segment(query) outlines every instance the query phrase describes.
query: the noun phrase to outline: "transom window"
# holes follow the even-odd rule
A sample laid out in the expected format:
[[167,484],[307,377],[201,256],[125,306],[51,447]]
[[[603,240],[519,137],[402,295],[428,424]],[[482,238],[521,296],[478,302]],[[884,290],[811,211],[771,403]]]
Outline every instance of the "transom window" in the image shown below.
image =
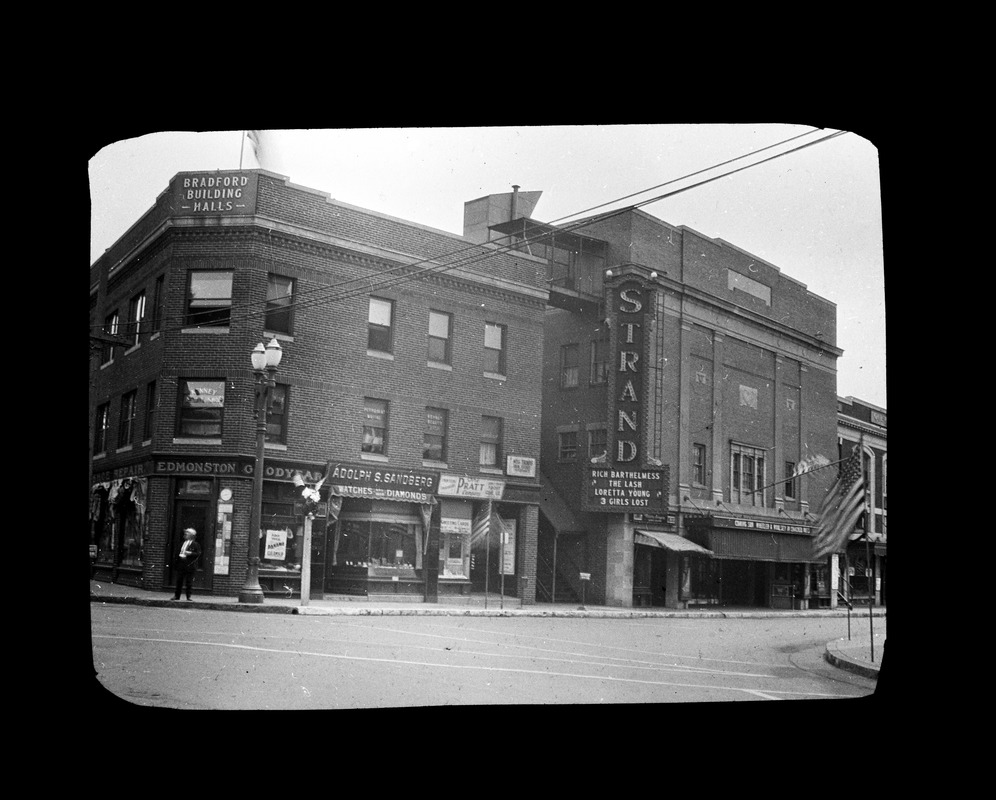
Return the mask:
[[394,301],[382,298],[372,297],[369,300],[368,327],[368,349],[388,353],[393,353],[393,313]]
[[233,271],[191,271],[188,276],[187,299],[185,324],[198,327],[227,327],[230,323],[232,300],[232,291]]
[[452,315],[443,312],[429,311],[428,349],[428,360],[439,363],[446,364],[451,364],[451,341]]

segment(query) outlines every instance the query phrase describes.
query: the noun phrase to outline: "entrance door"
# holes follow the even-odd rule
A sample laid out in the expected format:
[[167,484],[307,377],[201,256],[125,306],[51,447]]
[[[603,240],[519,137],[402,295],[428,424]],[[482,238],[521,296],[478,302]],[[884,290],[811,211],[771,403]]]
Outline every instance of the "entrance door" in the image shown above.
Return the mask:
[[175,584],[176,574],[173,568],[173,562],[184,538],[183,531],[191,527],[197,531],[196,541],[201,547],[202,555],[193,580],[193,586],[198,589],[211,591],[213,581],[214,543],[213,531],[209,526],[211,505],[209,501],[178,499],[175,506],[174,520],[169,552],[170,567],[169,578],[170,586]]

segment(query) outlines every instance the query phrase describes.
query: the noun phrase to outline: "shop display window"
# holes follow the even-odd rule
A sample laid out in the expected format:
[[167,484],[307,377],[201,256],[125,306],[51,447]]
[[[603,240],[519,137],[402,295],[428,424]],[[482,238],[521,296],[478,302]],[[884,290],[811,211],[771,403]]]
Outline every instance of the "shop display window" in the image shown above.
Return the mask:
[[337,567],[362,572],[371,577],[419,577],[415,572],[422,569],[422,526],[415,519],[396,514],[371,512],[343,515],[339,522],[333,548],[334,563]]
[[304,529],[300,517],[295,514],[294,504],[299,495],[296,487],[292,484],[273,482],[264,482],[260,540],[259,544],[260,572],[300,573],[303,555]]

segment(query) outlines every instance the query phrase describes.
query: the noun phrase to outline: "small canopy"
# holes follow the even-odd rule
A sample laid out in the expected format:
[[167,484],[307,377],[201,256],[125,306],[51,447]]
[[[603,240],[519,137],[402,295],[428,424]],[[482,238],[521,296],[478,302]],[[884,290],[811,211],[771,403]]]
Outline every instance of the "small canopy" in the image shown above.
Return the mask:
[[654,531],[635,530],[635,543],[649,546],[658,547],[677,552],[685,552],[709,556],[713,556],[712,552],[679,535]]

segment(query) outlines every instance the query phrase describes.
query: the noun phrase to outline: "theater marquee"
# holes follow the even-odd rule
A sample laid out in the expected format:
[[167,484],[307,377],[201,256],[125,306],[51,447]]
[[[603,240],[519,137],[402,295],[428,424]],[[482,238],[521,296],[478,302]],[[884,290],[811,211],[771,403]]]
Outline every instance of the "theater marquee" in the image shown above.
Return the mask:
[[586,486],[585,506],[587,511],[619,513],[635,511],[654,514],[666,512],[669,471],[667,467],[656,469],[623,468],[600,465],[595,465],[589,468]]

